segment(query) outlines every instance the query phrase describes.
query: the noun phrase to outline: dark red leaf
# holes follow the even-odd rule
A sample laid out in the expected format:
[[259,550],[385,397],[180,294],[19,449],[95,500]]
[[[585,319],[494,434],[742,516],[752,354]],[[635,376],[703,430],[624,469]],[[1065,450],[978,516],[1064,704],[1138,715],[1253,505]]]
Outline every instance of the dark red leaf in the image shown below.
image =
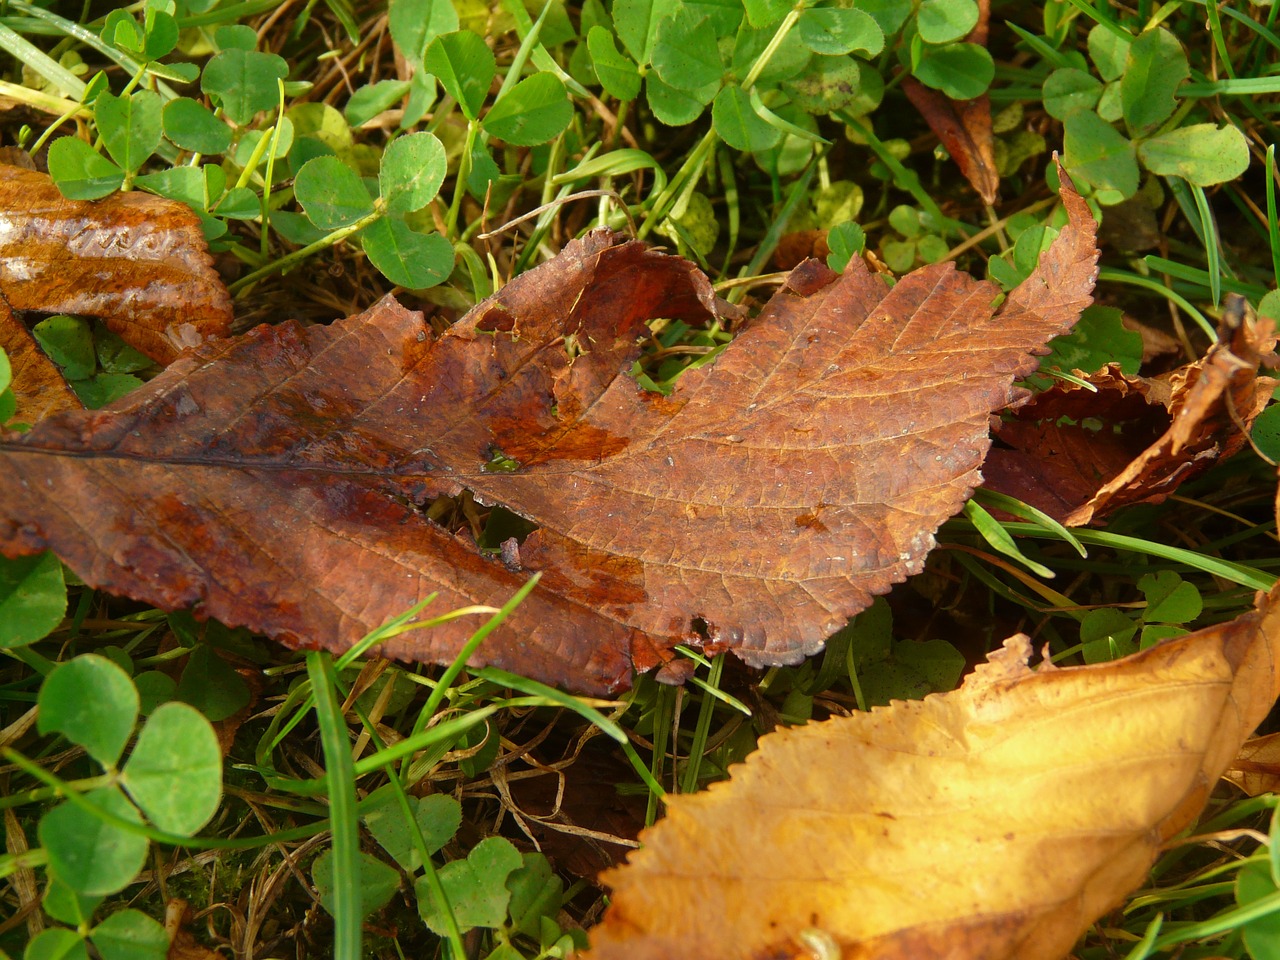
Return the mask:
[[[1034,352],[1073,323],[1088,301],[1095,273],[1094,225],[1082,200],[1067,186],[1062,194],[1071,218],[1035,273],[994,312],[998,289],[941,263],[904,277],[891,289],[856,259],[841,277],[810,260],[714,363],[685,373],[671,397],[642,391],[628,373],[654,318],[706,321],[720,309],[706,278],[687,262],[598,230],[571,244],[553,261],[517,278],[439,337],[391,298],[328,328],[282,324],[188,352],[152,383],[104,411],[61,416],[0,444],[9,482],[0,493],[0,548],[12,555],[52,547],[89,584],[168,608],[196,605],[200,613],[300,644],[341,650],[434,590],[440,608],[505,601],[534,570],[544,573],[540,586],[480,651],[478,660],[583,690],[611,690],[672,657],[676,642],[730,650],[754,665],[796,662],[880,593],[920,568],[939,524],[958,511],[980,477],[990,414],[1018,397],[1012,382],[1035,368]],[[538,527],[514,550],[486,552],[424,516],[433,499],[465,491],[482,503],[503,505]],[[463,622],[402,635],[385,645],[388,656],[432,661],[450,660],[476,624]]]

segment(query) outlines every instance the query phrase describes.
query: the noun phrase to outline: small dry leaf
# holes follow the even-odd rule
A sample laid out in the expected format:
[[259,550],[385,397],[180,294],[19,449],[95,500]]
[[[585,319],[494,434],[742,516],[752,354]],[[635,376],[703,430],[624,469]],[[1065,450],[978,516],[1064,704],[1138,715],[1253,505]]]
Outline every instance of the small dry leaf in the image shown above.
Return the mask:
[[823,260],[831,253],[827,240],[828,230],[806,229],[783,234],[780,238],[772,259],[775,267],[779,270],[792,270],[807,259],[812,258]]
[[968,181],[987,204],[994,204],[998,198],[1000,176],[994,150],[990,101],[987,93],[968,101],[952,100],[939,91],[926,87],[911,76],[903,80],[903,90],[937,136]]
[[[1084,525],[1129,504],[1162,502],[1182,484],[1245,446],[1249,426],[1269,401],[1277,381],[1257,375],[1260,364],[1273,365],[1276,340],[1272,322],[1245,312],[1220,332],[1220,339],[1202,359],[1156,378],[1127,377],[1114,365],[1090,375],[1075,371],[1095,387],[1097,392],[1072,384],[1059,384],[1039,395],[996,429],[1003,446],[992,450],[984,467],[987,488],[1015,496],[1069,525]],[[1109,429],[1093,431],[1085,421],[1100,418]]]
[[165,921],[164,925],[169,941],[169,945],[166,960],[226,960],[225,956],[198,943],[190,930],[192,919],[192,911],[188,902],[178,899],[171,899],[166,902]]
[[[0,467],[16,479],[0,490],[0,550],[14,555],[52,547],[88,584],[169,609],[182,607],[291,642],[340,651],[435,590],[440,609],[504,602],[535,570],[544,574],[538,588],[481,649],[478,660],[581,690],[608,691],[673,658],[677,642],[731,650],[755,665],[797,662],[888,587],[920,569],[939,525],[959,510],[976,484],[989,443],[989,414],[1023,395],[1013,387],[1051,337],[1071,327],[1090,298],[1097,254],[1088,207],[1064,180],[1063,197],[1070,219],[1035,272],[994,311],[999,290],[940,263],[903,277],[891,289],[856,258],[841,277],[809,260],[713,363],[684,373],[670,397],[644,391],[628,373],[657,317],[705,323],[720,307],[696,266],[600,230],[572,243],[555,260],[515,279],[440,336],[389,297],[358,316],[321,328],[286,323],[191,351],[147,385],[103,411],[48,419],[28,435],[0,439]],[[464,494],[505,507],[537,527],[521,544],[488,551],[430,519],[435,498]],[[451,661],[475,624],[457,621],[390,641],[384,655],[426,661]]]
[[1143,881],[1161,843],[1191,823],[1246,736],[1264,718],[1277,695],[1280,624],[1279,590],[1259,598],[1257,611],[1114,662],[1086,667],[1028,669],[1028,638],[1013,637],[955,691],[762,737],[759,750],[705,793],[672,798],[667,818],[640,836],[644,847],[602,878],[615,892],[603,922],[592,931],[592,960],[656,960],[665,958],[810,960],[816,942],[846,960],[930,957],[1047,960],[1066,955],[1082,931]]
[[32,424],[57,413],[82,409],[83,405],[76,396],[56,365],[46,356],[29,330],[16,318],[6,302],[0,296],[0,347],[8,357],[12,372],[12,386],[17,402],[15,421]]
[[14,310],[77,314],[101,318],[113,332],[150,358],[166,365],[183,349],[229,333],[232,313],[230,298],[209,257],[198,216],[184,204],[137,192],[119,193],[98,201],[75,201],[64,198],[46,174],[0,164],[0,291]]
[[1280,732],[1248,739],[1241,748],[1238,755],[1224,775],[1226,779],[1237,785],[1242,791],[1251,796],[1280,791]]
[[[993,125],[989,95],[985,94],[968,101],[953,100],[939,91],[925,86],[913,77],[907,76],[903,81],[903,89],[909,99],[930,126],[968,181],[987,204],[994,204],[998,197],[1000,177],[994,150]],[[989,0],[979,0],[979,22],[965,40],[983,46],[987,44],[990,9]]]

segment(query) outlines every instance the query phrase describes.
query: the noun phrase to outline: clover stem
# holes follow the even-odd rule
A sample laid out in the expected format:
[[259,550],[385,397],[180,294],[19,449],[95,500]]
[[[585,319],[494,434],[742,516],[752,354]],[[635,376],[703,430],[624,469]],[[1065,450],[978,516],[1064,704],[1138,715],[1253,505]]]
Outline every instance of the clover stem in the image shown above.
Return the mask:
[[472,154],[478,130],[477,121],[468,121],[467,134],[462,153],[459,159],[458,172],[455,183],[455,191],[446,217],[447,237],[454,238],[457,234],[457,223],[462,200],[467,188],[467,181],[471,172]]
[[783,18],[773,36],[762,52],[741,84],[743,91],[749,90],[754,84],[801,15],[803,7],[792,10]]
[[317,252],[332,246],[344,239],[362,230],[382,217],[384,213],[381,207],[375,206],[375,210],[349,225],[335,230],[311,244],[263,266],[230,285],[228,289],[233,297],[237,297],[246,289],[260,280],[277,272],[285,272],[297,263]]

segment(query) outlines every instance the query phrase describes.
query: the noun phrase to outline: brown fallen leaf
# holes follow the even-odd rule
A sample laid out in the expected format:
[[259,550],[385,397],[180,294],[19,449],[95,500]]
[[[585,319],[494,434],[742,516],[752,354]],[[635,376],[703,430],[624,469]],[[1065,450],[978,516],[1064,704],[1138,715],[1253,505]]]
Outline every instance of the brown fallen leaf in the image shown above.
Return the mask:
[[1250,796],[1280,791],[1280,734],[1275,733],[1253,738],[1246,741],[1224,775],[1225,779],[1229,780]]
[[827,238],[828,231],[817,229],[806,229],[786,233],[780,238],[772,259],[774,266],[779,270],[791,270],[807,259],[812,258],[823,260],[830,254]]
[[1280,589],[1258,599],[1257,611],[1108,664],[1032,671],[1026,665],[1031,643],[1022,634],[1010,639],[956,691],[774,733],[725,781],[702,793],[671,798],[666,819],[641,834],[642,848],[601,879],[614,889],[610,909],[591,933],[591,960],[678,958],[917,958],[1050,960],[1066,955],[1082,931],[1142,882],[1162,843],[1195,820],[1222,771],[1280,693]]
[[[1220,331],[1220,339],[1201,360],[1155,378],[1127,377],[1115,364],[1093,375],[1075,371],[1096,388],[1095,392],[1073,384],[1059,384],[1041,394],[998,427],[995,433],[1004,446],[993,449],[984,468],[987,488],[1013,495],[1070,525],[1085,525],[1129,504],[1162,502],[1182,484],[1238,451],[1246,444],[1248,427],[1269,401],[1277,381],[1258,375],[1259,365],[1274,365],[1276,338],[1271,320],[1254,318],[1249,311]],[[1084,420],[1100,417],[1110,428],[1103,431],[1089,429]]]
[[[910,75],[903,79],[903,90],[954,160],[962,173],[987,204],[994,204],[998,197],[1000,177],[994,147],[990,99],[986,93],[972,100],[953,100],[940,91],[927,87]],[[965,40],[984,46],[987,42],[990,0],[979,0],[979,22]]]
[[[839,278],[817,262],[806,263],[714,363],[685,373],[670,397],[643,391],[628,374],[655,317],[704,322],[719,308],[706,278],[691,264],[599,230],[571,244],[554,261],[518,277],[440,336],[390,298],[329,328],[282,324],[189,352],[151,383],[103,411],[54,418],[25,436],[3,438],[0,460],[13,481],[0,488],[0,550],[13,555],[52,548],[89,584],[167,609],[183,607],[284,640],[339,651],[435,590],[441,607],[503,602],[536,570],[541,585],[479,653],[479,660],[581,690],[612,690],[671,658],[679,641],[734,651],[750,664],[791,663],[816,650],[850,615],[921,567],[939,525],[958,511],[976,484],[989,441],[988,416],[1020,396],[1013,386],[1051,337],[1069,328],[1089,301],[1095,271],[1094,222],[1075,191],[1063,188],[1070,219],[1039,267],[993,314],[998,289],[939,263],[904,277],[891,289],[858,260]],[[425,516],[435,498],[467,491],[481,503],[505,505],[538,528],[498,556]],[[384,656],[450,661],[475,625],[460,622],[387,642]]]
[[77,314],[97,317],[132,346],[159,363],[168,364],[183,349],[229,333],[232,315],[230,299],[209,258],[198,216],[184,204],[136,192],[119,193],[98,201],[74,201],[64,198],[46,174],[0,164],[0,291],[14,310]]
[[56,365],[46,356],[29,330],[15,318],[4,298],[0,295],[0,348],[6,353],[12,368],[12,386],[17,402],[15,421],[31,424],[57,413],[84,408]]

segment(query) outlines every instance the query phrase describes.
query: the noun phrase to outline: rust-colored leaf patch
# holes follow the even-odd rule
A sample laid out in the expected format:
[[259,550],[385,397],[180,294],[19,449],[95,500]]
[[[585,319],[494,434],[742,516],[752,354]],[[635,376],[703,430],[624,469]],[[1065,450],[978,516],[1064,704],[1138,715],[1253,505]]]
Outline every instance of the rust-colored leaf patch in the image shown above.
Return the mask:
[[[1071,218],[1034,274],[994,312],[998,289],[941,263],[902,277],[892,289],[856,259],[842,276],[806,262],[714,363],[686,372],[670,397],[643,391],[628,373],[655,318],[704,322],[723,309],[696,266],[600,230],[572,243],[554,261],[518,277],[440,336],[390,298],[331,327],[268,326],[188,353],[145,387],[101,412],[62,416],[0,444],[0,468],[16,479],[0,491],[0,549],[12,554],[52,548],[89,584],[169,609],[195,605],[199,613],[299,644],[341,650],[434,590],[441,608],[505,601],[535,570],[544,574],[538,588],[481,650],[478,659],[576,689],[608,691],[628,683],[631,671],[665,664],[679,641],[730,650],[755,665],[796,662],[892,584],[919,570],[941,523],[958,511],[979,480],[991,413],[1020,396],[1012,383],[1035,368],[1034,352],[1072,325],[1089,299],[1095,272],[1094,224],[1083,201],[1068,186],[1062,195]],[[467,530],[452,532],[427,516],[439,496],[462,496],[508,508],[535,530],[482,550]],[[474,625],[457,622],[389,641],[387,656],[433,661],[451,660]],[[50,501],[80,505],[74,517]]]
[[83,407],[56,365],[43,353],[34,337],[17,319],[2,297],[0,297],[0,349],[4,349],[12,368],[12,386],[17,402],[15,421],[31,424],[57,413],[79,409]]
[[98,316],[127,343],[157,362],[168,364],[183,349],[229,333],[232,311],[229,297],[209,258],[198,217],[186,205],[137,192],[120,193],[98,201],[71,201],[62,196],[46,174],[0,164],[0,291],[14,310]]
[[992,450],[984,469],[987,487],[1019,498],[1070,525],[1084,525],[1128,504],[1163,501],[1183,483],[1239,450],[1247,441],[1247,428],[1267,404],[1277,382],[1258,375],[1259,365],[1273,365],[1276,340],[1272,323],[1238,310],[1203,359],[1156,378],[1127,377],[1114,365],[1084,377],[1096,391],[1071,384],[1058,385],[1037,396],[996,430],[1002,445]]
[[666,819],[640,835],[644,847],[602,878],[613,890],[612,906],[592,933],[592,960],[842,957],[851,960],[930,957],[1047,960],[1067,955],[1080,933],[1142,882],[1162,843],[1192,823],[1243,740],[1266,715],[1277,694],[1277,656],[1280,652],[1280,590],[1244,617],[1161,644],[1121,661],[1085,667],[1028,669],[1030,642],[1015,636],[956,691],[779,732],[761,738],[759,750],[704,793],[671,798]]

